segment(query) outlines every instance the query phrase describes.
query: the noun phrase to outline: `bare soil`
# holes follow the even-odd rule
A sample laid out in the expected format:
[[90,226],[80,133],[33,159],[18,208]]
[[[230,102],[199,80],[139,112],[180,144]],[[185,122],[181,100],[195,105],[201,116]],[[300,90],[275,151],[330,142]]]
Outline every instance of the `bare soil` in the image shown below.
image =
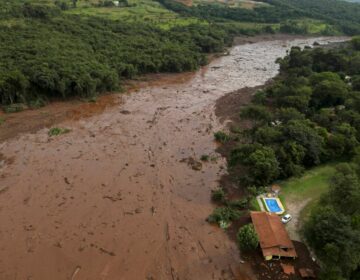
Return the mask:
[[299,233],[299,229],[301,228],[300,221],[300,216],[301,212],[311,200],[312,199],[306,199],[302,201],[296,201],[296,202],[290,199],[286,201],[286,206],[288,211],[292,216],[292,220],[286,225],[287,231],[288,231],[291,238],[293,240],[301,241],[301,237]]
[[[312,44],[315,39],[272,41],[235,46],[228,55],[215,60],[207,67],[195,73],[167,75],[137,84],[130,94],[102,96],[97,103],[62,105],[50,105],[38,111],[27,111],[12,116],[6,114],[6,121],[1,125],[0,162],[0,279],[8,280],[19,279],[73,279],[142,279],[255,279],[250,264],[240,265],[240,256],[235,242],[227,237],[223,230],[208,224],[205,220],[214,207],[210,200],[211,189],[217,187],[219,178],[225,173],[226,161],[215,151],[217,147],[213,140],[213,133],[223,127],[215,115],[215,103],[217,99],[240,88],[260,86],[277,74],[278,67],[274,62],[276,58],[284,55],[290,46]],[[72,129],[70,133],[54,137],[48,136],[48,128],[55,123],[59,127]],[[218,160],[202,163],[201,169],[197,163],[203,154],[217,155]],[[324,38],[315,40],[325,42],[340,39]],[[47,119],[57,115],[53,121]]]

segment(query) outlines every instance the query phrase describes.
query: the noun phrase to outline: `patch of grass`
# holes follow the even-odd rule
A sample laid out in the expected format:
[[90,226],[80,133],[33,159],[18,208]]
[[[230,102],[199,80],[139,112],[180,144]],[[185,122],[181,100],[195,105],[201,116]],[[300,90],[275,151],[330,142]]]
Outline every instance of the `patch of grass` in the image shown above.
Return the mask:
[[230,140],[230,136],[224,132],[220,131],[219,131],[215,133],[214,132],[214,137],[217,142],[224,143],[228,142]]
[[97,101],[98,95],[92,95],[92,96],[85,98],[80,99],[84,102],[89,103],[96,103]]
[[242,211],[229,207],[218,207],[216,208],[215,208],[212,214],[208,217],[207,221],[210,223],[217,223],[223,228],[227,228],[230,224],[231,222],[240,218],[242,214]]
[[57,136],[67,133],[69,133],[71,130],[67,128],[62,128],[54,127],[50,129],[48,133],[49,136]]
[[302,224],[307,218],[313,209],[318,205],[321,195],[327,192],[329,188],[329,181],[332,175],[334,174],[337,163],[333,163],[331,164],[323,165],[310,170],[305,172],[302,177],[296,178],[292,178],[281,183],[280,184],[282,188],[279,197],[285,209],[287,209],[287,201],[294,203],[300,203],[307,200],[309,201],[304,208],[300,210],[299,219],[299,223]]
[[4,117],[0,117],[0,125],[2,125],[6,120]]
[[218,157],[214,155],[210,157],[210,161],[212,162],[216,162],[218,159]]
[[39,97],[33,100],[29,103],[29,107],[33,109],[37,109],[43,107],[47,104],[46,100],[42,99],[44,98]]
[[304,175],[299,178],[293,178],[281,183],[281,194],[282,202],[285,202],[287,199],[302,200],[310,198],[315,199],[320,197],[324,193],[328,190],[330,177],[334,174],[335,170],[335,164],[330,164],[326,165],[320,166],[305,172]]
[[201,156],[200,160],[205,162],[209,161],[210,157],[209,155],[205,155],[205,154]]
[[231,0],[227,1],[219,0],[194,0],[193,3],[194,6],[201,4],[209,4],[209,3],[227,6],[233,8],[237,8],[252,9],[260,7],[266,7],[270,5],[264,2],[258,2],[250,0]]
[[238,199],[229,201],[228,200],[226,204],[230,207],[236,208],[239,209],[246,209],[248,205],[248,199],[246,198],[242,198],[244,199]]
[[220,187],[218,188],[217,189],[212,191],[211,196],[211,197],[214,202],[221,202],[225,201],[226,195],[226,194],[223,188]]
[[302,19],[292,21],[300,27],[304,28],[308,34],[319,35],[325,34],[332,35],[340,35],[340,33],[336,28],[329,24],[323,21],[306,18]]
[[83,3],[79,5],[74,9],[69,9],[66,13],[84,16],[94,16],[101,17],[113,20],[118,20],[120,19],[129,22],[144,22],[155,25],[163,29],[167,30],[175,26],[184,26],[196,23],[209,24],[205,21],[197,18],[185,17],[181,17],[176,13],[165,8],[159,2],[148,0],[128,0],[129,6],[125,7],[95,7],[90,4],[92,3]]
[[250,210],[255,211],[261,211],[260,205],[259,205],[257,200],[256,197],[253,197],[250,201]]
[[7,105],[2,107],[4,112],[7,113],[13,113],[22,111],[26,109],[28,107],[24,104],[20,103],[13,103],[15,104]]

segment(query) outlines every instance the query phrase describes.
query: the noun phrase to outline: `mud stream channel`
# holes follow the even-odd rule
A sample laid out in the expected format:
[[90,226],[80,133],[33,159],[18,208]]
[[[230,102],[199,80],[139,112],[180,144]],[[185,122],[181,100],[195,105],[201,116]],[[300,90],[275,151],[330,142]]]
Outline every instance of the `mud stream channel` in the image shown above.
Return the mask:
[[[56,137],[48,137],[48,129],[42,129],[34,133],[25,133],[0,143],[0,280],[27,279],[95,279],[155,279],[251,279],[251,274],[245,265],[239,263],[240,257],[235,243],[229,240],[224,231],[204,221],[214,207],[210,201],[210,192],[226,169],[226,163],[214,152],[216,145],[213,141],[213,133],[221,127],[214,113],[215,100],[227,93],[241,88],[261,85],[277,74],[278,68],[274,59],[284,55],[291,45],[310,45],[315,41],[322,43],[341,40],[341,38],[315,38],[261,42],[236,46],[231,49],[230,55],[215,60],[207,67],[194,74],[175,75],[147,85],[130,94],[113,95],[112,105],[99,114],[82,118],[64,120],[56,126],[70,128],[72,132]],[[200,166],[196,163],[203,154],[211,155],[213,160]]]

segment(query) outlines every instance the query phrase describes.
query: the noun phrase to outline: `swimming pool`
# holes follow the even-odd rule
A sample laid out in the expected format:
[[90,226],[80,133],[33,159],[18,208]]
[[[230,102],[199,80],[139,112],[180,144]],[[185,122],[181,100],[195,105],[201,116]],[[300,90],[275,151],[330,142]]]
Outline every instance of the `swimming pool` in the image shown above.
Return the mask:
[[263,198],[267,211],[271,213],[275,213],[279,215],[284,213],[285,211],[285,210],[279,198]]

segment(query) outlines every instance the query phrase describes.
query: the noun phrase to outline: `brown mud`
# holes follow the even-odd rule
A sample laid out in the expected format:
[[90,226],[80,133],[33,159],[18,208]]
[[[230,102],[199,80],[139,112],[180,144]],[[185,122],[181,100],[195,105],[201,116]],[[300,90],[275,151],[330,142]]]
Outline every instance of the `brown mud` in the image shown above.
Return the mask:
[[[207,223],[205,219],[214,207],[210,201],[210,191],[217,186],[219,178],[225,173],[226,162],[215,152],[216,146],[212,134],[222,126],[215,115],[215,103],[217,99],[239,88],[259,86],[277,74],[278,67],[274,62],[277,57],[283,56],[292,45],[309,45],[316,41],[325,43],[342,39],[336,38],[314,38],[260,42],[235,46],[228,55],[215,60],[207,67],[194,74],[169,75],[156,81],[145,82],[130,94],[108,96],[109,100],[99,104],[82,104],[70,108],[67,115],[63,111],[45,107],[50,116],[60,114],[58,126],[71,129],[69,133],[54,137],[48,136],[48,128],[38,129],[48,124],[32,127],[32,111],[24,112],[22,119],[30,128],[28,133],[14,134],[18,136],[0,142],[0,279],[6,280],[21,279],[127,279],[255,279],[248,264],[240,264],[240,257],[235,243],[228,239],[224,231]],[[199,164],[199,159],[204,154],[214,156],[217,160]]]

